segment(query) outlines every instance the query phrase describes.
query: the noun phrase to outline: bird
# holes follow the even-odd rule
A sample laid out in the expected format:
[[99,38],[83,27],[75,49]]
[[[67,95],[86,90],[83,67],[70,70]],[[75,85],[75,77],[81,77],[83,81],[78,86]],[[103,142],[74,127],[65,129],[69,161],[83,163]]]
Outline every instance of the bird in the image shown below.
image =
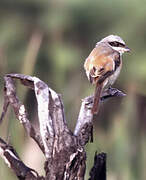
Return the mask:
[[130,48],[126,45],[124,41],[120,36],[114,35],[110,35],[100,40],[102,41],[97,42],[95,48],[94,48],[86,59],[84,65],[84,67],[87,77],[91,84],[96,84],[92,109],[92,114],[97,114],[99,110],[100,97],[104,89],[109,88],[112,86],[118,77],[120,73],[122,66],[122,54],[125,52],[130,52]]

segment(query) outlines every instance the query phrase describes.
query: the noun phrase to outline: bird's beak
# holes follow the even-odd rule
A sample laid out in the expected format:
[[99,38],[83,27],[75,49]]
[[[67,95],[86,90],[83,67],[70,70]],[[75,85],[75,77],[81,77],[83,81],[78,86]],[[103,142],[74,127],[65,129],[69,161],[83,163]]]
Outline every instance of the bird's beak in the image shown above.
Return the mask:
[[126,49],[123,51],[127,52],[130,52],[132,50],[128,47],[126,45],[124,49]]

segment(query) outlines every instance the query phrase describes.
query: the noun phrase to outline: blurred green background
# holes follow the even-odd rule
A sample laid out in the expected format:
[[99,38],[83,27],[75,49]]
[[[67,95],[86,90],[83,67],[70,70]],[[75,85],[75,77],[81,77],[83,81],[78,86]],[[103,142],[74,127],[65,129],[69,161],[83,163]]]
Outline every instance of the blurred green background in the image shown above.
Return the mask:
[[[107,180],[146,180],[146,81],[146,0],[136,1],[138,0],[83,0],[51,0],[47,1],[37,0],[0,0],[0,99],[1,97],[0,105],[1,111],[3,100],[3,76],[7,73],[21,73],[36,76],[47,83],[52,89],[61,94],[64,102],[66,116],[70,129],[74,129],[82,98],[94,93],[94,86],[90,85],[86,77],[83,67],[84,61],[94,47],[97,41],[110,34],[115,34],[121,36],[132,50],[130,54],[124,54],[123,61],[123,68],[119,78],[114,86],[124,91],[128,95],[123,98],[114,98],[104,103],[100,110],[99,116],[95,118],[94,135],[94,144],[87,144],[87,165],[86,180],[93,163],[93,159],[95,151],[99,152],[103,151],[107,153]],[[27,165],[38,170],[43,175],[43,163],[44,159],[42,154],[38,149],[34,142],[27,137],[22,127],[16,119],[10,107],[6,117],[0,128],[0,136],[6,140],[9,135],[9,140],[16,149],[20,156]],[[37,119],[36,103],[33,92],[25,88],[18,83],[17,90],[19,96],[25,104],[29,112],[29,116],[34,123]],[[17,179],[11,170],[5,164],[0,158],[0,179],[9,180],[13,180]]]

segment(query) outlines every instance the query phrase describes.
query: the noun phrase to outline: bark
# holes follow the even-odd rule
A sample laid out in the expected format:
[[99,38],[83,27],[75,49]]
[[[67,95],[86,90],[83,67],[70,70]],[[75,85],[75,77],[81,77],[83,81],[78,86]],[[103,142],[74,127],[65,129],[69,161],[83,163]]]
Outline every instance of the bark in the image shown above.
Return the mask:
[[[7,74],[4,78],[5,82],[4,89],[4,98],[3,111],[1,115],[0,122],[2,122],[7,111],[9,104],[13,109],[16,117],[23,126],[26,132],[38,145],[46,158],[46,160],[44,168],[46,173],[45,177],[40,176],[36,171],[26,166],[21,160],[17,154],[14,148],[8,144],[0,137],[0,155],[20,180],[24,179],[35,180],[33,179],[42,180],[83,180],[85,175],[86,167],[86,153],[84,147],[89,141],[93,142],[93,115],[91,111],[93,104],[93,96],[89,96],[82,100],[81,107],[76,125],[74,132],[71,132],[67,125],[64,112],[64,108],[62,100],[61,95],[58,94],[37,77],[33,77],[20,74]],[[16,91],[14,80],[19,79],[23,85],[34,90],[38,105],[37,109],[40,129],[39,131],[34,128],[31,122],[28,118],[26,110],[24,105],[22,104],[17,96]],[[106,153],[102,153],[98,155],[95,154],[95,158],[93,167],[90,173],[90,180],[100,179],[101,180],[106,179]],[[117,89],[111,88],[102,93],[101,101],[113,97],[123,96],[126,95]]]

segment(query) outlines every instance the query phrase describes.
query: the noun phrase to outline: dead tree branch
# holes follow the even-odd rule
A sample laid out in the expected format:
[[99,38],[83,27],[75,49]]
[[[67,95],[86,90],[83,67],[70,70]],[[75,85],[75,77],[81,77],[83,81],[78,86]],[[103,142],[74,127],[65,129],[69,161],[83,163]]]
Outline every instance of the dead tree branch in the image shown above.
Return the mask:
[[[24,75],[20,74],[7,74],[4,78],[5,82],[4,89],[4,100],[3,111],[1,115],[0,122],[2,122],[7,111],[8,106],[11,105],[15,113],[16,117],[23,126],[26,132],[38,145],[44,154],[46,158],[45,167],[46,176],[44,177],[40,176],[36,171],[26,166],[19,158],[13,147],[7,144],[4,140],[0,139],[0,152],[1,157],[5,160],[9,167],[13,169],[18,179],[35,179],[58,180],[83,180],[86,168],[86,153],[84,147],[89,140],[93,141],[93,136],[92,132],[93,128],[93,116],[91,110],[93,103],[93,96],[88,97],[82,100],[81,108],[75,129],[73,134],[69,129],[65,118],[63,102],[62,103],[61,95],[58,94],[50,88],[42,81],[38,78]],[[38,109],[37,107],[40,130],[39,132],[35,129],[27,117],[27,113],[24,105],[20,101],[16,94],[16,90],[14,80],[16,79],[20,80],[23,85],[34,90],[37,101]],[[95,177],[102,177],[99,175],[103,174],[102,167],[106,165],[106,156],[100,156],[96,155],[95,158],[94,166],[91,171],[90,175],[90,179],[97,179]],[[124,96],[125,94],[118,90],[113,88],[110,88],[102,94],[101,101],[103,101],[111,97]]]
[[18,179],[22,180],[20,179],[33,180],[37,179],[39,180],[43,180],[44,178],[40,176],[38,176],[38,173],[34,170],[26,166],[20,159],[13,147],[9,145],[3,140],[0,137],[0,154],[2,158],[3,158],[5,162],[8,166],[9,168],[13,169],[13,170],[18,178]]

